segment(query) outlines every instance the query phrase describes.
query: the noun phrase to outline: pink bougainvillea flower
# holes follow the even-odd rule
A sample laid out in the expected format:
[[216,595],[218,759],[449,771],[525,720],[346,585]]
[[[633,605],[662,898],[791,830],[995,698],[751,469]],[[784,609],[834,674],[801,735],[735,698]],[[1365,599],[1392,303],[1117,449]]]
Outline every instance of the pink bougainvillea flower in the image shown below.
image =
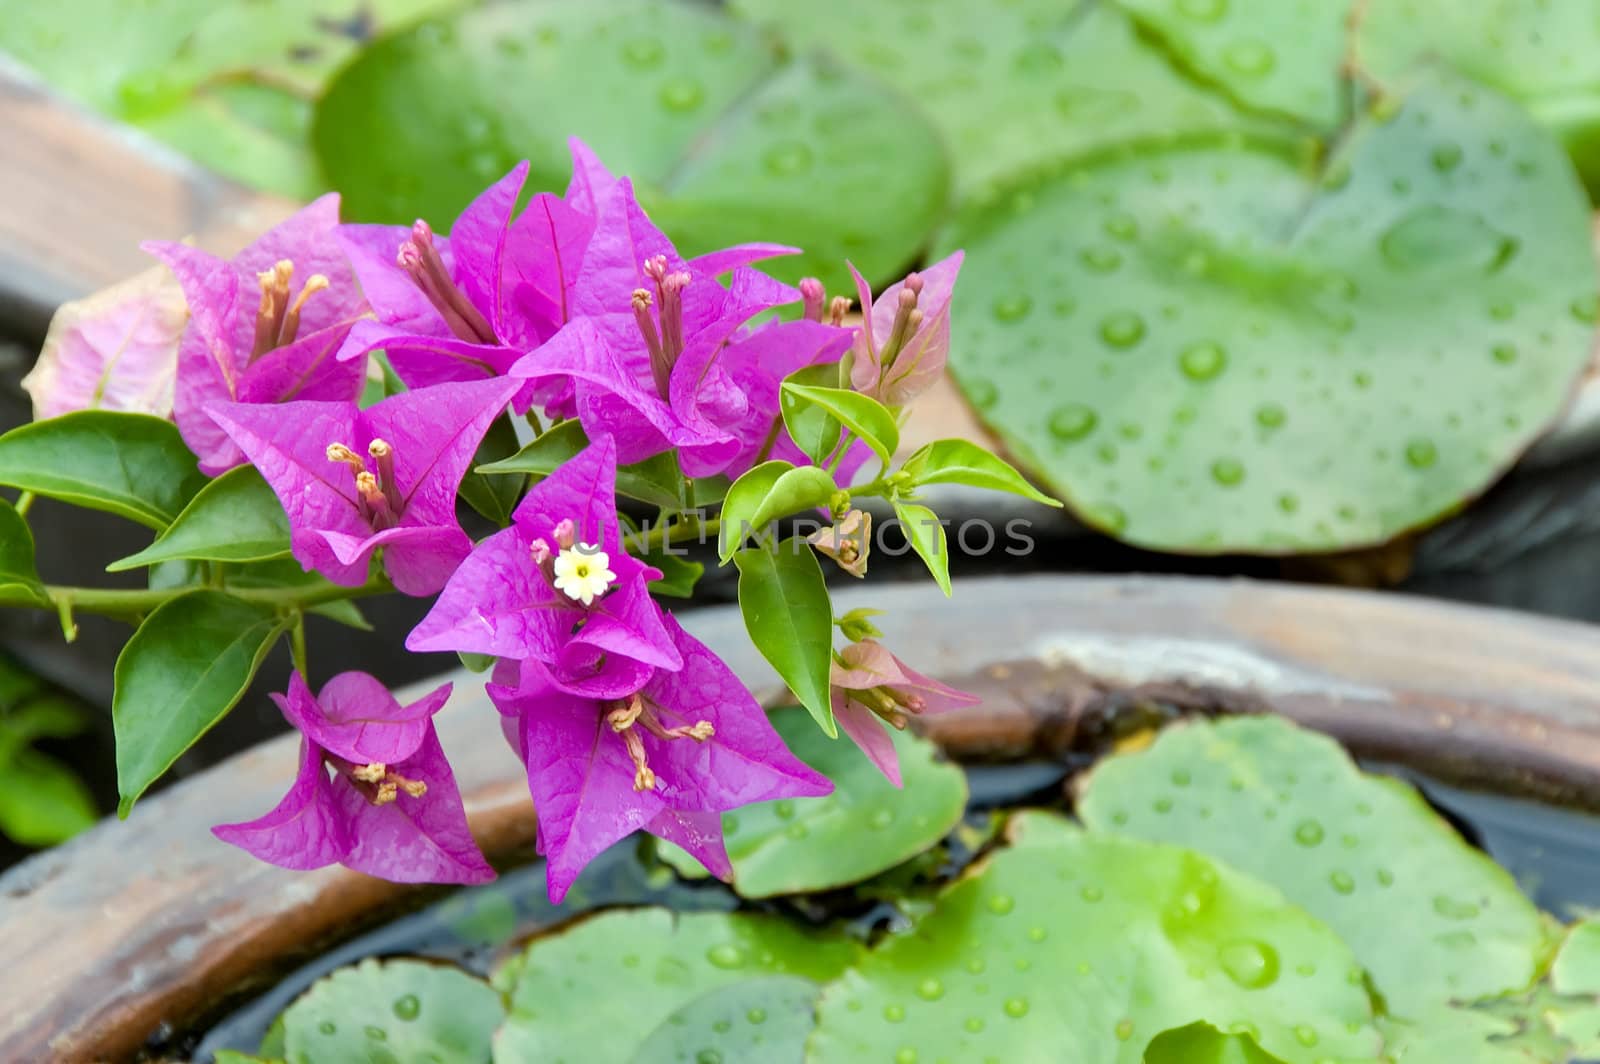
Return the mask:
[[331,194],[321,197],[260,237],[231,260],[223,260],[183,243],[151,242],[142,247],[165,263],[179,279],[191,316],[180,343],[173,417],[204,472],[215,475],[244,462],[242,451],[205,413],[206,406],[219,401],[265,404],[302,400],[355,400],[365,377],[365,359],[341,362],[336,356],[354,322],[367,313],[368,306],[334,234],[338,219],[339,196]]
[[561,689],[538,662],[523,662],[517,684],[490,684],[489,695],[508,720],[507,734],[527,767],[530,790],[537,813],[539,848],[546,858],[550,900],[559,902],[583,867],[599,853],[640,828],[681,845],[724,880],[732,875],[716,814],[754,802],[826,795],[833,785],[789,752],[752,695],[715,655],[666,615],[663,622],[684,663],[678,671],[656,670],[640,689],[615,699],[581,698]]
[[382,546],[385,569],[397,589],[412,596],[436,593],[473,546],[456,519],[458,486],[490,424],[505,408],[519,386],[513,381],[499,379],[446,384],[393,396],[363,411],[351,402],[296,402],[277,407],[215,403],[209,410],[219,426],[258,469],[273,488],[289,516],[293,554],[308,571],[314,569],[336,583],[355,587],[366,581],[371,553]]
[[337,863],[394,882],[481,883],[495,877],[470,834],[457,784],[435,733],[432,717],[445,703],[452,688],[448,683],[410,705],[403,707],[377,679],[361,672],[347,672],[334,676],[315,698],[299,672],[292,674],[287,695],[272,695],[286,718],[302,735],[299,771],[293,786],[276,808],[255,821],[213,827],[213,834],[265,861],[289,869],[306,870]]
[[542,662],[553,685],[574,694],[597,698],[617,698],[637,690],[656,669],[680,669],[682,660],[649,593],[647,581],[660,578],[660,572],[628,556],[623,548],[615,504],[616,450],[611,438],[603,436],[530,490],[516,510],[510,527],[483,540],[449,580],[434,607],[407,638],[406,648],[418,652],[451,650]]
[[977,704],[981,699],[932,679],[908,667],[874,639],[864,639],[845,647],[832,667],[832,707],[837,723],[896,787],[902,785],[897,756],[884,724],[903,730],[911,716],[941,713],[958,707]]
[[63,304],[55,313],[35,366],[20,384],[32,395],[35,421],[79,410],[101,409],[144,413],[171,418],[179,344],[189,317],[182,288],[164,266],[157,266],[84,298]]
[[867,320],[857,334],[853,349],[852,384],[856,390],[895,407],[904,405],[932,385],[945,370],[950,346],[950,301],[964,252],[958,252],[888,288],[873,302],[869,286],[852,265],[862,310]]

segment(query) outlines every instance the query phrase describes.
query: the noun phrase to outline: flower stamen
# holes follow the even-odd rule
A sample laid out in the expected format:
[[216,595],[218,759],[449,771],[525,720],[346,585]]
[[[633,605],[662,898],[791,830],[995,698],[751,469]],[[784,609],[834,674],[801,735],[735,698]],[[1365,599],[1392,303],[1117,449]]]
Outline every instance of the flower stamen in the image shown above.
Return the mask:
[[408,274],[413,282],[440,314],[452,332],[460,339],[476,344],[495,344],[499,341],[489,323],[451,278],[434,241],[433,231],[426,221],[419,219],[412,226],[412,237],[401,245],[397,254],[396,264]]

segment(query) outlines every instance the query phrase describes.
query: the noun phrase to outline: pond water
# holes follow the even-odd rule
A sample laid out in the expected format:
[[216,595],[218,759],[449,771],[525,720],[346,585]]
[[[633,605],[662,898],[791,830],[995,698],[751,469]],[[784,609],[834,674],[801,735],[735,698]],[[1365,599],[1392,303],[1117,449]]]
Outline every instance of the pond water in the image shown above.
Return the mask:
[[[151,1038],[152,1054],[190,1053],[196,1062],[208,1062],[219,1049],[255,1050],[274,1018],[316,980],[335,969],[367,957],[414,956],[454,962],[475,973],[486,974],[530,935],[607,906],[662,905],[681,912],[747,909],[780,913],[805,922],[842,922],[850,932],[869,939],[908,921],[892,903],[858,898],[846,890],[804,899],[749,902],[715,881],[686,882],[651,857],[647,845],[620,844],[594,862],[559,908],[547,902],[542,864],[536,861],[506,871],[495,883],[454,891],[335,946],[284,975],[276,984],[239,1003],[202,1030],[177,1033],[162,1030]],[[1500,795],[1468,791],[1423,777],[1401,766],[1367,764],[1366,769],[1400,777],[1418,786],[1436,809],[1469,840],[1510,871],[1523,891],[1545,911],[1569,921],[1600,905],[1600,817]],[[966,766],[971,797],[964,826],[947,841],[950,852],[939,877],[951,877],[977,855],[963,840],[986,837],[983,828],[994,811],[1022,807],[1071,811],[1065,784],[1088,760],[1074,757],[1072,764],[1039,761],[1008,765]]]

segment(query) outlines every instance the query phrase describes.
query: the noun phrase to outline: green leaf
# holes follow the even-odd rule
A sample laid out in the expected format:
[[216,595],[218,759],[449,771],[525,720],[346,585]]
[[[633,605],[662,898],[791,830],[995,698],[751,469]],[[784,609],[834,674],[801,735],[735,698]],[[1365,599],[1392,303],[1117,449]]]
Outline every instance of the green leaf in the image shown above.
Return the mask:
[[934,484],[951,483],[1010,493],[1053,507],[1061,507],[1061,502],[1037,490],[1009,464],[977,444],[967,440],[951,438],[936,441],[919,448],[903,465],[901,471],[910,476],[912,485],[919,487]]
[[795,467],[784,461],[769,461],[748,471],[730,488],[720,516],[719,535],[719,558],[724,564],[748,537],[763,538],[766,527],[779,519],[827,504],[839,489],[830,473],[818,466]]
[[790,417],[789,410],[791,406],[809,404],[819,407],[834,417],[870,447],[887,469],[899,442],[899,430],[894,414],[874,399],[847,389],[817,387],[786,382],[782,385],[781,402],[786,422]]
[[355,1061],[448,1061],[452,1064],[487,1064],[491,1059],[491,1039],[507,1011],[499,993],[484,981],[450,965],[405,959],[385,960],[367,959],[354,966],[342,968],[317,981],[282,1014],[286,1058],[308,1064],[348,1064]]
[[1550,982],[1557,993],[1600,995],[1600,919],[1589,919],[1574,925],[1567,935],[1554,959],[1550,974]]
[[309,198],[327,189],[307,144],[312,102],[331,72],[355,54],[362,42],[454,0],[278,0],[272,3],[166,0],[144,4],[133,18],[123,0],[66,0],[62,3],[25,5],[0,20],[0,48],[30,65],[49,85],[81,103],[123,121],[243,183],[297,198]]
[[1138,1064],[1151,1041],[1164,1031],[1203,1022],[1224,1031],[1247,1030],[1266,1051],[1290,1064],[1378,1059],[1381,1044],[1349,950],[1329,929],[1264,884],[1189,850],[1079,831],[1059,816],[1022,812],[1009,825],[1017,844],[995,852],[937,897],[933,910],[907,934],[890,935],[843,977],[825,988],[807,1058],[813,1064],[900,1059],[1093,1061]]
[[482,654],[458,651],[457,655],[463,667],[474,673],[485,673],[494,667],[498,659],[493,655]]
[[1198,1023],[1164,1032],[1151,1042],[1143,1058],[1143,1064],[1282,1064],[1281,1059],[1264,1052],[1251,1036],[1240,1034],[1224,1034],[1208,1024]]
[[1251,123],[1223,96],[1173,66],[1158,46],[1142,37],[1127,14],[1111,3],[1080,4],[1050,0],[921,0],[913,7],[848,0],[731,0],[731,9],[750,18],[775,25],[796,48],[820,47],[839,52],[914,99],[946,138],[961,196],[981,195],[995,182],[1044,162],[1081,154],[1111,143],[1189,131],[1236,129]]
[[511,1014],[495,1040],[495,1060],[501,1064],[556,1060],[628,1061],[669,1017],[714,991],[779,974],[819,981],[833,978],[860,955],[860,946],[835,932],[800,928],[775,917],[751,913],[673,913],[659,907],[600,913],[537,939],[495,978],[496,985],[510,985]]
[[796,536],[778,543],[773,551],[751,548],[733,555],[739,574],[738,594],[741,613],[752,641],[830,738],[838,735],[830,703],[829,678],[832,659],[832,622],[831,603],[820,565],[810,547]]
[[24,517],[18,514],[10,502],[0,499],[0,605],[11,605],[49,607],[49,598],[39,578],[35,564],[35,549],[31,531]]
[[639,561],[659,569],[663,574],[662,578],[651,582],[648,587],[651,592],[661,596],[686,599],[692,597],[695,586],[705,571],[704,564],[688,560],[680,555],[657,549],[637,556]]
[[109,511],[161,531],[171,523],[206,482],[173,423],[149,415],[106,411],[82,411],[21,426],[0,436],[0,483],[91,509]]
[[361,631],[373,631],[374,627],[365,617],[355,602],[348,600],[338,600],[311,607],[307,612],[322,616],[339,624]]
[[768,975],[714,989],[673,1012],[641,1043],[632,1064],[658,1064],[663,1061],[728,1062],[753,1061],[802,1061],[806,1040],[814,1026],[814,1004],[821,988],[812,980],[786,975]]
[[1076,810],[1090,829],[1185,844],[1274,884],[1340,934],[1370,972],[1393,1015],[1410,1017],[1451,1000],[1469,1001],[1527,987],[1539,969],[1544,936],[1537,909],[1521,895],[1510,874],[1468,844],[1407,784],[1361,773],[1338,744],[1275,717],[1250,717],[1170,728],[1145,752],[1108,758],[1094,768]]
[[1418,63],[1441,60],[1475,79],[1514,98],[1562,140],[1593,196],[1600,194],[1600,23],[1589,0],[1459,5],[1446,0],[1371,3],[1359,23],[1355,54],[1364,75],[1386,82],[1406,76]]
[[935,513],[927,507],[894,499],[893,507],[901,529],[917,554],[922,560],[946,597],[950,597],[952,592],[948,570],[949,556],[946,531]]
[[[742,897],[751,898],[824,891],[860,882],[909,860],[935,845],[960,823],[968,797],[965,773],[942,758],[932,742],[906,731],[891,731],[902,772],[904,788],[897,788],[853,745],[828,738],[797,708],[774,711],[772,721],[790,751],[835,783],[831,795],[752,804],[722,815],[726,846],[734,871],[734,888]],[[699,865],[681,849],[657,847],[674,867],[694,869]]]
[[[589,442],[579,421],[572,419],[554,425],[510,457],[476,467],[479,474],[519,473],[542,477],[549,475],[588,446]],[[639,463],[619,467],[617,473],[617,493],[663,508],[678,509],[684,504],[680,492],[683,479],[672,453],[663,453]]]
[[380,375],[376,378],[369,373],[364,383],[362,394],[358,402],[361,408],[365,409],[385,399],[407,391],[406,387],[394,371],[384,351],[371,352],[371,358],[380,371]]
[[[836,289],[848,289],[847,256],[870,278],[883,278],[915,258],[940,216],[948,195],[949,169],[938,135],[916,107],[868,76],[821,55],[786,57],[763,35],[707,6],[651,0],[609,0],[580,4],[551,0],[470,10],[376,42],[338,76],[318,105],[312,137],[318,156],[353,219],[408,223],[418,215],[444,223],[520,158],[532,161],[531,188],[560,190],[569,176],[568,136],[581,136],[615,172],[631,175],[645,206],[688,256],[761,235],[764,239],[804,247],[805,253],[772,261],[771,270],[787,281],[814,274]],[[418,167],[418,158],[440,159],[442,165]]]
[[1206,81],[1218,85],[1244,105],[1298,119],[1320,129],[1331,129],[1341,121],[1344,89],[1341,78],[1350,13],[1344,6],[1312,0],[1189,0],[1181,5],[1164,0],[1120,0],[1121,4],[1175,54],[1179,68],[1193,71]]
[[[812,461],[820,465],[837,449],[841,440],[842,427],[838,419],[821,406],[804,403],[789,403],[782,406],[783,425],[791,439]],[[835,387],[840,386],[840,363],[807,366],[789,375],[784,382],[802,386]]]
[[496,419],[479,445],[473,462],[474,468],[464,476],[459,489],[460,496],[479,514],[501,527],[505,527],[510,521],[511,514],[520,498],[527,479],[524,474],[498,474],[481,472],[483,468],[518,453],[517,438],[514,426],[508,416]]
[[173,762],[231,709],[248,687],[262,661],[287,625],[268,608],[248,603],[219,591],[199,590],[168,601],[153,612],[127,642],[117,660],[112,711],[116,740],[120,816],[126,817],[136,800]]
[[177,559],[197,559],[230,562],[248,562],[284,557],[290,553],[290,531],[287,517],[278,498],[253,466],[246,465],[230,470],[205,485],[164,532],[146,549],[107,565],[107,571],[117,572]]
[[[1362,118],[1334,150],[1320,184],[1311,183],[1296,142],[1197,140],[1107,154],[1028,187],[957,224],[946,243],[968,249],[952,320],[952,367],[963,391],[1029,474],[1092,525],[1143,547],[1201,553],[1326,551],[1382,542],[1454,511],[1493,481],[1563,408],[1591,350],[1597,276],[1588,238],[1588,208],[1559,147],[1518,109],[1486,90],[1444,76],[1421,84],[1396,112]],[[1471,162],[1439,165],[1434,153],[1444,145]]]
[[55,845],[92,826],[100,814],[85,783],[65,763],[32,749],[24,748],[15,751],[8,759],[0,760],[0,833],[23,846],[42,847]]

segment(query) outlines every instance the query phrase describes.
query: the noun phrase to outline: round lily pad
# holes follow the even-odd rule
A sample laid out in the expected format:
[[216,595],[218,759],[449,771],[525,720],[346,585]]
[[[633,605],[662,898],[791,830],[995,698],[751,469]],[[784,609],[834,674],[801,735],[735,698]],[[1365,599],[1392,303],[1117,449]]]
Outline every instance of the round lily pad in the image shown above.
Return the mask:
[[[903,788],[895,788],[852,742],[825,737],[803,710],[785,709],[773,713],[772,722],[792,752],[834,782],[834,793],[820,798],[790,799],[749,805],[722,817],[727,850],[734,869],[734,889],[748,899],[826,890],[859,882],[911,859],[936,844],[960,824],[968,794],[964,771],[943,759],[930,741],[907,732],[892,733],[903,776]],[[697,863],[680,849],[661,847],[662,855],[679,870],[701,871]]]
[[881,279],[914,257],[943,212],[950,176],[937,135],[914,107],[871,79],[822,57],[783,58],[763,35],[705,5],[649,0],[536,0],[460,12],[373,44],[335,80],[318,107],[312,139],[327,174],[345,195],[346,214],[362,220],[408,222],[418,215],[446,223],[482,188],[524,157],[532,163],[532,188],[561,189],[570,171],[567,137],[579,135],[618,173],[632,176],[641,199],[687,254],[756,239],[803,246],[808,255],[775,261],[772,269],[789,279],[814,273],[841,291],[848,282],[841,260],[848,255],[870,278]]
[[1085,833],[1052,815],[1027,813],[1012,819],[1016,845],[999,851],[940,896],[933,911],[908,932],[890,937],[824,991],[808,1057],[816,1064],[869,1060],[898,1061],[1060,1060],[1138,1064],[1152,1040],[1165,1031],[1203,1021],[1226,1034],[1247,1034],[1269,1053],[1291,1064],[1377,1059],[1380,1044],[1355,958],[1327,927],[1289,903],[1274,889],[1189,850]]
[[1417,1020],[1439,1005],[1526,989],[1539,971],[1544,939],[1540,916],[1505,870],[1466,843],[1411,787],[1389,778],[1364,775],[1336,743],[1275,717],[1254,717],[1170,727],[1144,752],[1109,758],[1093,769],[1077,810],[1091,830],[1187,845],[1271,883],[1339,933],[1370,972],[1392,1015]]
[[1402,103],[1357,122],[1321,173],[1310,171],[1292,142],[1201,137],[1183,145],[1117,151],[1015,191],[959,221],[944,243],[968,249],[953,319],[952,367],[969,400],[1024,464],[1091,524],[1143,547],[1201,553],[1321,551],[1375,543],[1448,515],[1491,482],[1557,416],[1587,360],[1599,310],[1585,199],[1559,146],[1513,105],[1487,90],[1442,76],[1421,85]]
[[1121,140],[1186,131],[1239,128],[1248,121],[1224,96],[1179,73],[1154,46],[1141,39],[1128,15],[1112,4],[1073,5],[1054,0],[929,0],[913,5],[827,0],[799,4],[786,0],[732,0],[732,10],[752,20],[776,27],[795,46],[834,48],[891,83],[916,102],[949,142],[959,190],[971,192],[1036,164]]
[[814,1005],[821,988],[811,980],[790,976],[768,976],[712,990],[677,1010],[648,1035],[633,1058],[634,1064],[732,1064],[748,1061],[764,1064],[803,1064],[806,1039],[815,1025]]
[[646,1044],[646,1039],[673,1015],[710,992],[765,976],[788,975],[819,982],[836,976],[861,953],[858,944],[835,935],[802,929],[775,918],[751,914],[677,913],[651,908],[602,913],[535,940],[495,975],[495,983],[509,992],[512,1013],[495,1039],[495,1060],[501,1064],[529,1061],[551,1064],[628,1061]]
[[299,1064],[349,1064],[360,1061],[382,1064],[432,1061],[441,1064],[469,1064],[490,1061],[491,1037],[506,1013],[500,994],[485,982],[453,967],[408,960],[381,961],[368,959],[355,966],[341,969],[312,985],[281,1017],[284,1057]]
[[1341,118],[1342,87],[1340,77],[1349,11],[1347,4],[1315,0],[1119,0],[1145,25],[1161,37],[1184,65],[1220,85],[1243,104],[1295,117],[1322,128],[1333,127]]

